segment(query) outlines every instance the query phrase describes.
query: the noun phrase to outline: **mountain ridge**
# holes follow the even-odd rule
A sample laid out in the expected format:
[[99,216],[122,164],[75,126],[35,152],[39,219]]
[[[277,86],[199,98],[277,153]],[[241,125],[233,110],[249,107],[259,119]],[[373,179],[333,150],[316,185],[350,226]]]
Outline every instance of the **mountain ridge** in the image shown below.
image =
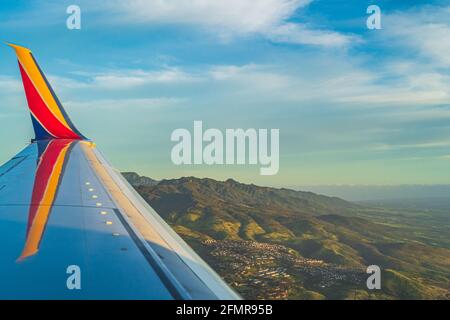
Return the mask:
[[[293,282],[286,287],[286,298],[312,297],[343,298],[350,296],[349,290],[357,290],[364,298],[373,294],[360,287],[366,266],[375,264],[380,266],[390,280],[390,286],[375,295],[381,298],[433,298],[445,296],[445,281],[449,279],[450,261],[450,251],[444,238],[441,247],[431,245],[437,238],[423,239],[415,236],[416,226],[410,227],[409,213],[370,208],[334,197],[329,197],[312,193],[281,188],[262,187],[251,184],[246,184],[230,179],[219,181],[208,178],[185,177],[177,179],[165,179],[152,186],[134,185],[137,191],[195,250],[230,282],[238,284],[237,290],[251,298],[268,297],[250,282],[260,273],[257,261],[250,262],[238,272],[249,268],[255,272],[237,279],[232,266],[247,258],[235,243],[246,242],[271,246],[280,246],[293,255],[286,254],[282,260],[276,254],[265,262],[277,270],[285,267]],[[337,278],[360,279],[353,282],[332,282],[331,286],[336,291],[316,285],[324,280],[312,281],[308,270],[317,270],[321,275],[330,273]],[[296,259],[303,261],[322,261],[315,267],[301,265],[300,269],[290,262]],[[212,248],[229,253],[215,257],[211,255],[211,241],[216,241]],[[253,256],[266,257],[264,250],[254,249]],[[288,280],[281,280],[272,286],[284,288],[280,283]],[[252,296],[256,289],[262,296]],[[421,288],[409,292],[409,288]],[[417,256],[413,252],[420,252],[421,256]],[[406,218],[405,223],[397,220]],[[301,274],[297,270],[306,270]]]

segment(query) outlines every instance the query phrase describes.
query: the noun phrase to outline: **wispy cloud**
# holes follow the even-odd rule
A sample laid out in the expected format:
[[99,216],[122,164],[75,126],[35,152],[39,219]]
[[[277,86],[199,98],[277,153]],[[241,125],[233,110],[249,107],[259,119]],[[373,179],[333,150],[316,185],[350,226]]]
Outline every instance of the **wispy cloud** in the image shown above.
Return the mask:
[[0,89],[1,91],[10,92],[15,92],[21,90],[22,86],[20,82],[20,81],[15,78],[8,76],[1,76],[0,74]]
[[347,35],[337,32],[329,30],[323,30],[311,28],[304,24],[294,23],[284,23],[277,26],[275,26],[266,34],[268,38],[275,42],[299,44],[313,45],[327,47],[342,47],[347,46],[351,43],[360,42],[359,38],[351,35]]
[[290,22],[290,18],[299,10],[310,4],[313,0],[235,0],[219,1],[197,0],[190,1],[176,0],[136,0],[127,2],[121,1],[109,1],[104,4],[104,8],[113,13],[116,21],[131,24],[139,24],[188,25],[207,30],[219,36],[223,39],[228,39],[238,36],[261,35],[275,42],[332,47],[339,47],[348,45],[355,36],[349,36],[330,30],[322,30],[310,25]]
[[103,88],[114,89],[122,88],[122,89],[153,84],[163,84],[186,83],[199,81],[199,78],[192,74],[183,71],[177,68],[165,68],[165,69],[153,71],[133,70],[122,70],[103,73],[93,75],[91,80],[93,85]]
[[[261,36],[273,42],[324,47],[345,47],[360,39],[355,35],[350,35],[322,28],[309,23],[296,22],[292,21],[297,12],[308,6],[314,0],[229,0],[225,1],[195,0],[190,1],[180,0],[135,0],[131,1],[113,0],[103,0],[95,1],[80,0],[76,3],[82,8],[84,14],[89,17],[90,25],[143,25],[186,26],[199,29],[218,38],[223,41],[229,41],[235,38],[253,36]],[[40,0],[30,4],[12,19],[9,15],[3,18],[0,25],[9,28],[33,28],[64,23],[63,7],[54,0]]]
[[98,110],[99,109],[123,109],[134,110],[138,108],[155,108],[168,107],[178,105],[183,102],[185,102],[185,99],[173,98],[162,97],[160,98],[141,98],[119,99],[93,99],[89,101],[64,101],[64,104],[69,106],[72,108],[81,109],[85,108],[90,109],[94,108]]
[[[80,89],[99,90],[124,90],[136,88],[144,88],[153,85],[167,85],[193,83],[198,82],[202,80],[200,76],[192,73],[187,72],[175,67],[167,67],[154,70],[130,69],[113,69],[105,71],[77,72],[72,75],[77,77],[64,76],[50,75],[49,77],[50,83],[54,83],[56,87],[66,90]],[[1,79],[0,84],[1,87]]]
[[[372,57],[375,67],[362,67],[363,72],[372,74],[372,78],[368,78],[354,83],[364,89],[359,92],[353,89],[354,95],[346,95],[336,100],[344,103],[353,104],[385,106],[417,106],[450,105],[450,54],[450,22],[448,18],[450,13],[450,7],[434,6],[421,6],[402,11],[388,12],[383,14],[383,30],[368,34],[368,43],[372,43],[377,49],[377,55]],[[425,116],[448,115],[448,110],[435,109],[427,111],[421,110],[420,113]],[[405,117],[414,116],[414,109],[409,115],[405,114]]]
[[273,66],[267,65],[247,64],[245,65],[221,65],[211,66],[205,71],[204,76],[221,86],[229,85],[233,86],[229,89],[238,94],[245,92],[249,93],[264,92],[269,92],[274,95],[281,90],[284,94],[290,88],[293,80],[289,75],[278,72]]
[[450,40],[450,22],[449,18],[450,14],[450,6],[445,7],[439,6],[427,6],[420,8],[416,8],[402,12],[398,12],[386,15],[384,19],[388,32],[384,34],[390,42],[396,46],[401,45],[409,48],[409,53],[425,59],[430,64],[442,67],[450,67]]
[[[398,70],[390,63],[380,65],[378,70],[371,71],[366,69],[359,63],[351,63],[351,57],[347,56],[333,57],[335,64],[322,64],[320,59],[308,58],[291,71],[287,67],[283,68],[267,65],[258,65],[252,64],[241,66],[215,66],[210,69],[210,74],[214,80],[238,83],[239,92],[247,90],[277,97],[281,101],[314,102],[322,102],[341,107],[357,107],[362,109],[372,107],[386,107],[394,111],[396,107],[407,107],[411,113],[404,116],[408,117],[414,115],[426,118],[448,116],[449,110],[438,108],[423,110],[413,108],[419,106],[430,106],[450,104],[450,76],[431,70],[417,70],[412,65],[409,69]],[[312,75],[309,70],[311,66],[317,73]]]
[[104,6],[113,12],[122,13],[120,18],[129,23],[138,23],[181,24],[200,26],[233,33],[244,33],[265,32],[274,26],[282,23],[292,15],[298,8],[306,6],[312,0],[237,0],[219,1],[197,0],[188,1],[178,0],[137,0],[133,1],[107,1]]
[[[76,78],[50,76],[50,82],[55,83],[56,89],[69,90],[112,91],[133,89],[143,91],[160,86],[168,90],[189,84],[191,88],[204,89],[205,95],[213,89],[217,98],[222,94],[230,98],[243,95],[255,102],[268,99],[280,103],[288,102],[309,103],[324,103],[330,107],[367,108],[378,107],[389,108],[391,114],[411,120],[448,117],[450,113],[448,109],[434,106],[450,104],[450,76],[431,70],[418,70],[414,65],[398,66],[394,63],[381,64],[377,71],[365,70],[361,63],[352,63],[351,57],[344,55],[342,56],[329,56],[331,64],[323,64],[324,57],[315,58],[310,56],[300,57],[295,68],[289,68],[293,61],[283,66],[279,64],[269,65],[251,63],[242,65],[228,65],[190,66],[189,70],[179,67],[166,67],[148,70],[136,69],[116,69],[78,73]],[[428,105],[428,109],[418,108]],[[190,94],[185,90],[183,94]],[[407,112],[401,110],[407,108]]]
[[450,141],[432,141],[430,142],[417,143],[409,144],[396,144],[398,145],[390,144],[381,144],[375,145],[370,148],[373,150],[380,151],[384,151],[402,149],[435,149],[446,148],[450,147]]

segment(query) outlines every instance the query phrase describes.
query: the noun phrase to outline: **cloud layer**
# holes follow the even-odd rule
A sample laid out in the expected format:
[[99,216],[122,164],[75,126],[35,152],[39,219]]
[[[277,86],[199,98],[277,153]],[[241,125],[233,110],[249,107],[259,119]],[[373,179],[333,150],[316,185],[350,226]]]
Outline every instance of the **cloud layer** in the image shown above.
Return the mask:
[[179,0],[136,0],[132,1],[109,1],[103,4],[102,8],[115,14],[115,19],[124,23],[139,24],[186,25],[200,28],[220,36],[223,39],[229,39],[238,36],[261,35],[275,42],[310,45],[339,47],[348,45],[355,37],[342,34],[334,31],[317,29],[312,26],[304,24],[289,22],[295,13],[312,2],[312,0],[234,0],[220,1],[198,0],[187,1]]

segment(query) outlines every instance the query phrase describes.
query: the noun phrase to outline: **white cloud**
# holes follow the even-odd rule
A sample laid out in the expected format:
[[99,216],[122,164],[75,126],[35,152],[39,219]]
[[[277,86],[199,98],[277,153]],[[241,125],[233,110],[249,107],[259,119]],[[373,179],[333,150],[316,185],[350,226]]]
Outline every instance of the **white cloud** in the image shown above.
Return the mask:
[[97,74],[94,75],[91,80],[93,85],[101,88],[114,89],[123,89],[153,84],[163,84],[186,83],[195,82],[200,80],[195,76],[187,73],[177,68],[167,68],[160,70],[153,71],[133,70],[121,70]]
[[7,76],[1,76],[0,74],[0,89],[1,91],[10,92],[15,92],[21,90],[22,86],[21,82],[15,78]]
[[58,76],[53,74],[47,77],[52,87],[55,87],[55,89],[61,88],[66,89],[80,89],[87,88],[91,85],[89,83],[77,80],[72,78],[62,76]]
[[[322,56],[317,59],[310,57],[305,58],[303,62],[299,62],[295,67],[291,66],[292,71],[287,67],[251,64],[240,66],[226,65],[210,67],[209,76],[215,81],[234,85],[236,95],[245,92],[257,99],[263,97],[272,99],[281,103],[288,101],[297,102],[307,105],[311,103],[324,103],[329,106],[352,107],[360,109],[374,107],[390,108],[390,113],[399,112],[394,108],[399,107],[409,109],[400,115],[409,120],[441,118],[449,116],[450,111],[443,109],[417,109],[417,106],[430,106],[450,104],[450,77],[432,70],[418,70],[416,65],[397,66],[390,63],[380,66],[378,70],[371,71],[367,70],[359,63],[352,63],[348,56],[338,56],[329,57],[330,65],[322,62],[327,58]],[[395,78],[395,80],[385,80],[390,78]]]
[[300,7],[306,6],[312,0],[229,0],[225,1],[193,0],[189,1],[179,0],[136,0],[132,1],[108,1],[107,8],[113,11],[123,13],[123,18],[128,20],[128,22],[139,23],[182,24],[198,25],[222,30],[226,32],[241,33],[251,33],[265,31],[282,22],[289,17]]
[[[383,29],[369,34],[369,42],[380,45],[382,49],[374,57],[377,68],[372,71],[374,78],[363,82],[355,82],[355,85],[365,89],[358,92],[354,91],[354,95],[345,95],[335,100],[343,103],[367,105],[402,106],[408,107],[415,106],[450,105],[450,75],[449,71],[450,63],[450,22],[448,18],[450,13],[450,7],[430,6],[422,7],[415,7],[406,11],[383,14]],[[418,120],[418,116],[423,116],[422,120],[443,116],[448,117],[448,110],[432,109],[428,110],[413,110],[408,114],[402,114],[405,118]]]
[[180,104],[181,102],[185,101],[184,99],[174,98],[160,97],[162,98],[141,98],[119,99],[93,99],[89,101],[65,101],[64,104],[69,106],[72,108],[85,108],[92,109],[90,108],[101,109],[125,109],[148,108],[153,108],[168,107]]
[[278,72],[271,66],[252,64],[249,64],[240,66],[232,65],[224,65],[212,66],[207,70],[205,77],[222,85],[225,83],[235,85],[235,92],[239,92],[253,90],[264,92],[269,92],[274,93],[275,89],[280,90],[289,89],[292,80],[290,76]]
[[395,145],[391,144],[379,144],[372,146],[372,150],[380,151],[384,151],[400,149],[425,149],[446,148],[450,147],[450,141],[434,141],[430,142],[419,143],[409,144],[399,144]]
[[400,45],[409,48],[411,54],[418,55],[423,58],[427,59],[429,63],[443,67],[450,67],[450,22],[449,18],[450,14],[450,7],[430,6],[426,6],[421,9],[414,8],[413,10],[387,15],[384,17],[386,33],[384,35],[392,44],[396,46]]
[[110,1],[103,3],[102,8],[113,13],[116,21],[137,24],[165,24],[188,25],[202,28],[220,36],[221,38],[228,39],[235,36],[242,36],[256,34],[262,35],[275,42],[312,45],[331,47],[348,45],[354,37],[344,35],[337,32],[325,30],[318,30],[311,26],[288,21],[297,10],[308,5],[313,0],[233,0],[221,1],[199,0],[186,1],[182,0],[135,0],[133,1]]
[[[97,89],[112,90],[124,90],[132,88],[136,88],[159,84],[167,85],[183,83],[192,83],[202,81],[199,76],[186,72],[177,68],[166,67],[162,69],[156,70],[126,69],[116,69],[105,71],[79,72],[75,73],[77,79],[64,76],[49,75],[49,82],[57,89],[67,90],[82,89],[99,90]],[[0,88],[1,86],[1,78],[0,80]]]
[[[388,63],[371,72],[358,63],[352,63],[348,56],[329,56],[330,63],[324,63],[325,56],[315,58],[310,56],[302,58],[295,62],[291,61],[285,65],[264,65],[251,63],[243,65],[214,65],[198,68],[188,71],[178,67],[169,67],[153,70],[127,69],[85,73],[78,73],[79,79],[51,76],[50,80],[57,92],[69,90],[88,90],[92,92],[111,91],[134,89],[144,90],[156,86],[165,86],[169,91],[172,86],[189,84],[198,89],[203,88],[207,94],[213,90],[218,98],[222,93],[231,99],[233,95],[257,101],[271,101],[275,103],[296,102],[305,104],[314,103],[324,103],[331,106],[366,108],[371,107],[382,107],[391,108],[390,113],[411,120],[448,117],[449,111],[445,109],[413,109],[418,106],[430,106],[450,104],[450,76],[433,71],[418,69],[416,65],[404,63]],[[405,114],[392,108],[397,106],[409,109]],[[386,78],[395,78],[395,81],[384,81]]]
[[[440,83],[434,87],[428,88],[425,86],[412,86],[407,83],[396,85],[398,87],[393,87],[381,84],[374,85],[374,84],[367,83],[365,84],[356,84],[354,88],[349,88],[348,93],[353,92],[353,94],[348,94],[336,97],[335,102],[347,104],[356,104],[361,107],[378,105],[379,106],[383,105],[387,107],[402,106],[433,105],[450,103],[450,90],[446,88],[444,83]],[[358,86],[362,90],[357,90]]]
[[[78,5],[82,8],[89,8],[86,14],[92,14],[89,24],[112,25],[118,24],[129,25],[143,24],[148,25],[168,25],[189,26],[199,28],[227,41],[236,37],[255,35],[260,35],[274,42],[331,47],[340,47],[349,45],[353,41],[357,40],[357,36],[350,36],[330,30],[325,30],[301,23],[293,23],[290,19],[294,17],[296,12],[309,5],[314,0],[228,0],[224,1],[214,0],[133,0],[129,1],[117,0],[103,0],[95,1],[79,0]],[[17,14],[13,19],[7,16],[0,22],[3,27],[25,28],[33,28],[61,23],[61,8],[52,1],[44,0],[31,4],[29,9]],[[46,13],[46,18],[42,20],[42,12]]]
[[329,47],[340,47],[349,45],[352,42],[359,42],[358,38],[352,36],[348,36],[337,32],[324,30],[319,30],[308,28],[305,24],[285,23],[271,29],[267,34],[270,40],[276,42],[313,45]]

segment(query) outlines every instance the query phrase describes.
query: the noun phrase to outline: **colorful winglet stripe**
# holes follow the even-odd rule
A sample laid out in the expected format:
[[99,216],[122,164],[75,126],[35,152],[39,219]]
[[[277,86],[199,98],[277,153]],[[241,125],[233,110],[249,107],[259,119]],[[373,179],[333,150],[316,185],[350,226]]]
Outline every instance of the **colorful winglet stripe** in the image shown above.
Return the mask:
[[10,44],[8,45],[14,48],[18,59],[20,71],[28,104],[31,114],[36,137],[36,140],[53,139],[75,139],[79,140],[85,138],[75,127],[69,118],[43,73],[39,67],[30,50],[20,46]]
[[[39,157],[37,166],[31,202],[29,210],[25,244],[18,261],[22,261],[29,257],[34,255],[38,252],[41,241],[43,237],[48,220],[63,176],[65,164],[66,164],[72,147],[74,143],[74,140],[55,139],[48,142]],[[46,143],[43,140],[41,143]]]

